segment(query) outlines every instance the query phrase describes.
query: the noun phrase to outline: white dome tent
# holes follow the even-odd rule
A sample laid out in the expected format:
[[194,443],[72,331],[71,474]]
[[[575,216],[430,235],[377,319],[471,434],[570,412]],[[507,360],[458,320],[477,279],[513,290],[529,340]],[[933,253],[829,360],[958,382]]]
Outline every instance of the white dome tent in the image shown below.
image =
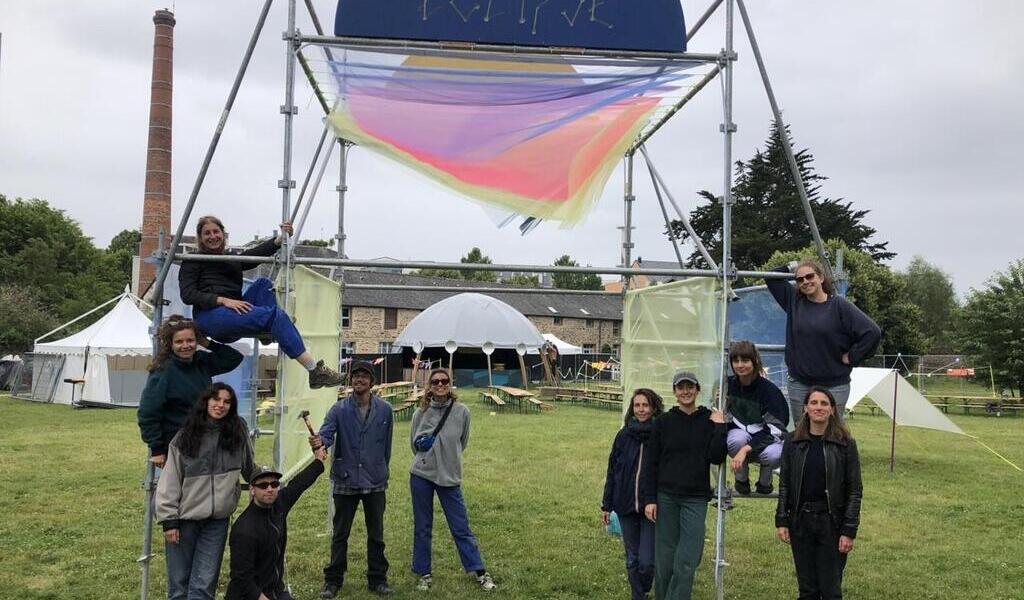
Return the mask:
[[496,349],[514,349],[518,355],[524,383],[527,379],[522,357],[527,351],[536,350],[544,344],[545,340],[532,322],[521,313],[506,303],[487,295],[476,293],[463,293],[445,299],[429,307],[414,318],[397,337],[393,345],[411,348],[418,356],[425,347],[444,347],[449,354],[449,370],[451,370],[454,352],[460,348],[481,348],[488,358],[488,370],[490,373],[490,355]]
[[[115,303],[113,308],[99,320],[79,332],[60,340],[41,342],[45,335],[35,341],[35,354],[61,355],[65,357],[57,382],[67,379],[84,380],[78,402],[99,406],[137,406],[146,378],[146,368],[152,357],[152,343],[149,331],[150,320],[137,305],[143,301],[127,291],[105,304]],[[51,402],[63,404],[72,404],[74,392],[72,385],[59,383]]]

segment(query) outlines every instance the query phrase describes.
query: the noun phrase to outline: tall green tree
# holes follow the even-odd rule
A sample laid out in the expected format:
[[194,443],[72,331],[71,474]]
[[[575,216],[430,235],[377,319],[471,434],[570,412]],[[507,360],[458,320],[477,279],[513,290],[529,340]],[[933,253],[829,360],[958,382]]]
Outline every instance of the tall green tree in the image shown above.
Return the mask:
[[953,315],[957,307],[957,300],[951,277],[938,267],[929,263],[922,256],[915,256],[901,275],[906,285],[908,299],[919,308],[920,318],[918,327],[923,337],[923,352],[931,354],[947,354],[959,352],[954,343],[955,337],[951,332]]
[[517,273],[512,276],[504,280],[504,283],[534,288],[538,288],[540,285],[539,277],[536,275],[524,273]]
[[[567,273],[554,273],[552,277],[552,281],[555,288],[564,289],[589,290],[599,290],[603,289],[603,284],[601,278],[595,274]],[[563,255],[554,261],[554,266],[579,266],[578,262],[574,260],[568,255]]]
[[[483,282],[493,282],[497,280],[496,272],[490,271],[462,271],[454,269],[421,269],[416,273],[419,275],[452,279],[462,279]],[[459,260],[464,264],[492,264],[491,258],[483,253],[478,247],[474,247]]]
[[[124,232],[115,238],[111,253],[97,248],[90,238],[84,235],[78,223],[40,199],[8,199],[0,194],[0,285],[13,286],[23,290],[36,301],[43,312],[60,320],[70,319],[119,293],[130,280],[131,258],[125,251],[131,244],[129,235]],[[90,324],[90,319],[78,323],[68,333]],[[6,326],[0,321],[0,331]],[[46,332],[37,330],[36,335]]]
[[1,284],[0,289],[0,355],[30,351],[36,338],[60,324],[55,315],[36,298],[32,289],[10,284]]
[[1019,396],[1024,396],[1024,258],[1011,264],[1005,272],[997,272],[987,283],[985,288],[978,290],[972,289],[957,319],[957,330],[965,351],[975,356],[978,362],[992,364],[995,382],[1003,387],[1016,390]]
[[[732,258],[738,269],[747,270],[763,264],[776,252],[792,252],[802,248],[813,238],[784,152],[778,124],[773,122],[764,150],[758,150],[749,161],[736,161],[732,213]],[[875,241],[876,230],[862,222],[869,211],[853,209],[850,202],[822,197],[821,188],[826,177],[815,171],[811,152],[804,148],[795,154],[822,239],[839,239],[849,247],[866,253],[876,260],[891,259],[895,254],[887,250],[887,242]],[[698,193],[703,203],[691,212],[689,217],[694,230],[716,261],[720,260],[722,245],[722,207],[720,199],[707,190]],[[667,234],[684,242],[689,237],[680,220],[673,220]],[[691,264],[702,264],[703,260],[695,250],[690,257]],[[788,128],[785,133],[793,142]]]
[[[850,248],[840,240],[831,240],[826,244],[833,256],[841,249],[844,257],[844,268],[848,277],[849,287],[846,297],[876,322],[882,330],[882,338],[878,354],[919,354],[924,345],[924,339],[918,328],[920,321],[920,310],[908,297],[905,280],[887,266],[876,262],[868,253]],[[777,252],[757,267],[768,270],[788,262],[816,256],[813,244],[796,251]]]

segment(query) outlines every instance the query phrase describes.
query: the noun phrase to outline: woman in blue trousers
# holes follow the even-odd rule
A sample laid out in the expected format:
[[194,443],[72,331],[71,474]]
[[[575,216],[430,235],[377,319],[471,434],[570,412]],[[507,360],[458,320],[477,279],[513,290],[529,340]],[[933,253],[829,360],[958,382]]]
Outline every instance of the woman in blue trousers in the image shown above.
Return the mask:
[[497,587],[484,565],[477,541],[470,527],[466,505],[461,491],[462,471],[462,454],[468,444],[470,428],[470,412],[451,390],[452,381],[446,369],[433,369],[429,376],[429,387],[412,419],[410,439],[414,456],[411,467],[410,486],[414,525],[412,570],[418,576],[417,589],[426,591],[431,588],[433,581],[431,571],[433,511],[433,496],[437,495],[456,546],[464,570],[475,575],[477,582],[484,591],[493,591]]
[[[205,334],[223,343],[230,343],[245,337],[269,338],[278,342],[280,348],[289,357],[299,362],[309,373],[309,387],[313,389],[339,386],[344,380],[338,373],[324,364],[323,360],[318,361],[307,351],[301,336],[290,318],[277,304],[272,282],[265,278],[255,280],[243,294],[242,289],[242,273],[256,266],[232,261],[201,262],[197,261],[184,261],[179,272],[179,284],[182,301],[193,306],[194,318]],[[223,223],[215,216],[204,216],[199,219],[196,230],[197,245],[201,254],[214,255],[228,255],[226,233]],[[279,236],[264,241],[239,253],[243,256],[270,256],[276,253],[284,238]],[[290,235],[292,231],[291,223],[282,223],[281,230]]]
[[639,484],[655,418],[663,412],[663,404],[659,395],[650,389],[640,388],[635,391],[624,419],[624,426],[616,435],[609,458],[601,510],[603,524],[609,525],[611,511],[616,512],[621,527],[625,553],[626,565],[632,600],[644,600],[651,589],[654,575],[655,526],[644,514]]

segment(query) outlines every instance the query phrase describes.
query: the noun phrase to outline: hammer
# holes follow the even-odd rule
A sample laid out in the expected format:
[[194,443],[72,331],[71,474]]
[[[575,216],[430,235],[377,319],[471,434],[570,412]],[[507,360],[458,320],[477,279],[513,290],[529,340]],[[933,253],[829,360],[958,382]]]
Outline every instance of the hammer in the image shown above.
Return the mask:
[[309,420],[309,416],[310,414],[309,410],[303,410],[299,413],[298,417],[303,420],[311,436],[317,435],[314,430]]

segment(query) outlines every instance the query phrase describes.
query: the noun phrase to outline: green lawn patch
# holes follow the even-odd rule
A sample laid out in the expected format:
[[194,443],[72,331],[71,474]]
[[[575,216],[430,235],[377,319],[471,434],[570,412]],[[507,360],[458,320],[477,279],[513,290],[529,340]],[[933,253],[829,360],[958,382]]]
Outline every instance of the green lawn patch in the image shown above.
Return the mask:
[[[0,589],[0,599],[138,598],[143,495],[140,486],[145,455],[131,410],[79,410],[0,397]],[[845,587],[848,599],[1020,599],[1024,577],[1024,477],[967,437],[913,429],[898,429],[896,472],[889,473],[890,420],[863,413],[850,420],[862,452],[865,492],[861,531],[848,567]],[[549,413],[491,415],[473,390],[460,390],[472,410],[473,428],[464,468],[464,489],[472,523],[502,599],[627,598],[628,594],[620,539],[605,534],[598,521],[608,448],[621,421],[617,413],[561,404]],[[772,500],[740,499],[726,517],[727,599],[795,598],[796,589],[789,549],[775,539]],[[470,578],[463,573],[438,507],[435,521],[434,590],[425,594],[415,594],[410,570],[412,522],[408,488],[408,421],[397,423],[386,531],[392,582],[399,598],[449,598],[480,594]],[[291,515],[289,538],[289,576],[297,599],[315,598],[330,549],[326,531],[327,476],[309,491]],[[1020,466],[1024,466],[1024,419],[949,415],[957,424]],[[372,598],[365,588],[365,530],[358,517],[350,542],[350,571],[342,593],[345,598]],[[711,510],[705,559],[697,579],[695,599],[714,598],[711,570],[714,531]],[[157,527],[150,597],[164,595],[163,540]],[[271,438],[260,439],[259,455],[269,457]],[[227,562],[220,583],[227,584]]]

